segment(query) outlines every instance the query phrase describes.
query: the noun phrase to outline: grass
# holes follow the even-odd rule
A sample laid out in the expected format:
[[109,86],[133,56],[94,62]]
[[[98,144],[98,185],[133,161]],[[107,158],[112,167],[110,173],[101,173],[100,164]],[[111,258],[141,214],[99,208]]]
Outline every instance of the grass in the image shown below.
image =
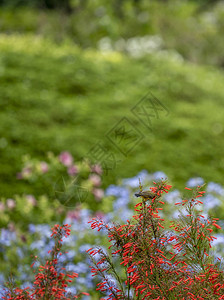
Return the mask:
[[[175,186],[181,189],[189,177],[200,176],[209,181],[223,182],[224,160],[223,156],[224,140],[224,114],[222,100],[224,95],[223,80],[223,72],[211,67],[196,66],[178,59],[172,56],[159,53],[137,59],[129,58],[118,53],[103,54],[92,50],[83,51],[69,42],[58,45],[46,39],[29,35],[0,35],[0,82],[1,86],[0,95],[0,151],[1,155],[0,166],[0,188],[2,196],[10,197],[17,193],[30,193],[41,194],[42,192],[35,187],[16,180],[16,173],[21,169],[21,156],[28,153],[43,160],[47,151],[52,151],[56,154],[63,150],[69,150],[78,161],[98,142],[105,146],[108,152],[112,152],[118,162],[115,169],[104,177],[104,187],[120,178],[133,176],[143,168],[151,172],[161,170],[167,174]],[[122,155],[105,135],[125,116],[144,137],[126,156]],[[167,117],[164,110],[159,118],[152,118],[152,131],[146,128],[141,121],[132,113],[132,109],[142,98],[150,90],[170,112]]]

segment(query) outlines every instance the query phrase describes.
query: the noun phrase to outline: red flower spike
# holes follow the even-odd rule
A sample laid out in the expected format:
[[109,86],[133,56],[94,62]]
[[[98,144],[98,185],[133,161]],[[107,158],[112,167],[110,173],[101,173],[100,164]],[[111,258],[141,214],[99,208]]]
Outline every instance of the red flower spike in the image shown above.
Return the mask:
[[[63,237],[67,237],[70,233],[69,225],[67,224],[60,226],[57,223],[52,229],[52,236],[55,240],[55,246],[51,252],[51,259],[47,260],[44,266],[39,266],[38,270],[39,272],[35,275],[35,279],[32,289],[26,288],[25,289],[13,288],[7,292],[7,297],[3,297],[3,299],[25,300],[25,299],[29,300],[33,299],[34,300],[45,299],[70,300],[66,296],[67,293],[65,289],[68,285],[67,282],[72,282],[72,280],[65,278],[68,277],[72,279],[78,277],[77,273],[68,274],[60,272],[58,272],[57,267],[58,262],[57,257],[61,252],[60,251],[62,246],[61,243]],[[30,266],[33,267],[35,262]],[[74,298],[78,298],[78,296],[74,296]],[[37,256],[34,257],[37,259]],[[85,293],[86,295],[89,293]]]
[[[206,268],[207,257],[209,257],[210,242],[215,238],[211,236],[211,225],[218,226],[213,218],[212,224],[202,215],[198,215],[194,210],[195,205],[202,204],[198,199],[205,192],[199,192],[198,188],[195,193],[192,189],[193,197],[189,201],[185,199],[175,205],[184,205],[188,213],[185,220],[180,219],[180,224],[172,223],[168,228],[173,228],[172,237],[161,223],[163,219],[158,215],[160,208],[157,206],[164,203],[159,198],[163,193],[168,191],[171,187],[162,182],[158,184],[154,182],[155,187],[149,189],[157,195],[152,200],[144,203],[141,202],[135,205],[136,214],[133,218],[133,225],[128,221],[128,225],[115,226],[107,231],[109,236],[113,255],[121,258],[121,267],[125,266],[127,277],[125,282],[132,290],[134,295],[141,299],[204,299],[208,294],[213,295],[221,295],[224,291],[224,287],[219,283],[218,278],[222,279],[222,272],[216,268],[212,267]],[[102,259],[96,265],[107,262],[108,268],[101,269],[96,266],[93,273],[105,278],[104,271],[113,270],[109,256],[101,253]],[[112,291],[107,299],[126,299],[121,287],[119,294],[111,287],[105,285],[104,280],[101,291]],[[203,265],[205,272],[197,273],[199,269],[193,270],[190,262],[194,262],[195,265]],[[200,296],[196,296],[200,285],[201,285]],[[94,219],[97,230],[100,223]],[[174,253],[168,250],[173,248]],[[201,222],[201,218],[206,221]]]

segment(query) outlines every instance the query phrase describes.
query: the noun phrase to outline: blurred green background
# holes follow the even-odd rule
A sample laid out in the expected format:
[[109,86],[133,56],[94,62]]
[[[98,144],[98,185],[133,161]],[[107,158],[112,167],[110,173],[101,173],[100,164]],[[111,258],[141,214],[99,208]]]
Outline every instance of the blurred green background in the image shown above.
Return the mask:
[[[18,181],[15,175],[21,170],[23,154],[43,160],[50,150],[57,155],[64,150],[70,151],[78,162],[84,157],[99,143],[114,160],[112,170],[104,173],[103,180],[104,187],[122,178],[136,175],[141,169],[146,169],[150,172],[163,171],[177,188],[182,188],[190,177],[202,176],[206,182],[215,181],[223,184],[224,160],[223,152],[224,144],[224,40],[224,1],[198,1],[100,0],[32,0],[0,0],[0,186],[1,196],[11,197],[15,194],[28,193],[42,196],[44,191],[34,184]],[[134,114],[133,109],[149,91],[160,100],[150,118],[151,130],[143,124],[144,116]],[[138,135],[137,140],[114,134],[118,124],[119,129],[130,128]]]

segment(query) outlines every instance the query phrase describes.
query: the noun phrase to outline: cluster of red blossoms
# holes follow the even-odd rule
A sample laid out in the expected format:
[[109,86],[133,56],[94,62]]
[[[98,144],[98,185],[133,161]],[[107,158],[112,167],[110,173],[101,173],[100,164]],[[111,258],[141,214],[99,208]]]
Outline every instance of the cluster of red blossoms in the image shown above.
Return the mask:
[[[64,237],[68,237],[70,234],[70,225],[65,225],[61,226],[57,224],[51,229],[52,231],[51,237],[54,237],[55,241],[54,248],[48,252],[50,254],[50,258],[46,261],[44,265],[39,266],[38,272],[35,276],[35,280],[33,283],[33,288],[24,288],[26,289],[15,288],[11,282],[8,283],[8,287],[2,299],[13,300],[68,300],[75,299],[79,298],[81,294],[90,295],[87,293],[82,293],[78,295],[70,295],[67,293],[65,288],[68,287],[68,283],[72,282],[72,279],[78,277],[78,274],[74,272],[70,274],[66,272],[64,268],[59,271],[57,266],[59,256],[62,255],[61,249],[62,247],[62,241]],[[30,266],[33,267],[36,261]],[[37,258],[35,255],[35,261]]]
[[[156,196],[152,199],[143,198],[135,207],[136,214],[131,221],[127,220],[127,224],[109,226],[102,221],[94,218],[91,222],[91,227],[99,230],[106,229],[111,243],[109,253],[105,253],[101,248],[87,250],[93,262],[91,269],[93,276],[99,276],[101,280],[97,289],[106,295],[106,300],[126,299],[182,300],[207,299],[213,300],[218,299],[224,299],[224,276],[222,260],[214,256],[211,251],[211,242],[215,239],[213,235],[213,228],[221,228],[217,223],[218,218],[205,218],[197,207],[204,203],[199,200],[205,192],[201,190],[201,185],[193,190],[186,188],[191,191],[191,197],[175,204],[183,207],[184,213],[180,211],[179,220],[168,222],[160,216],[164,203],[161,199],[163,192],[168,193],[171,187],[162,180],[149,190]],[[140,183],[140,192],[142,188]]]

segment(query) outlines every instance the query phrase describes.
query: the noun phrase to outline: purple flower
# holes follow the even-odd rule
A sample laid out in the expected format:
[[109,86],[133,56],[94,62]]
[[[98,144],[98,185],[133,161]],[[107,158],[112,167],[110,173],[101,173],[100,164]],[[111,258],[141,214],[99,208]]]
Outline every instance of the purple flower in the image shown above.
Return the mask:
[[197,178],[193,178],[189,179],[186,185],[189,187],[195,187],[199,185],[199,186],[203,184],[204,182],[203,178],[199,177],[195,177]]
[[5,204],[2,202],[0,202],[0,212],[5,210]]
[[12,232],[9,230],[2,228],[0,234],[1,232],[0,239],[0,244],[4,245],[9,246],[11,245],[11,241],[17,240],[16,239],[16,233],[14,232]]
[[129,190],[127,188],[119,186],[114,185],[110,185],[107,189],[106,191],[106,195],[111,196],[111,195],[117,197],[125,197],[129,198]]
[[89,179],[93,185],[99,187],[101,184],[101,177],[99,175],[95,174],[91,174],[89,177]]
[[49,169],[48,164],[47,163],[42,161],[41,163],[40,161],[40,168],[42,173],[47,173]]
[[216,240],[215,238],[211,243],[214,247],[215,246],[219,244],[223,245],[224,241],[224,236],[221,234],[216,234],[215,236]]
[[35,233],[36,231],[36,226],[33,224],[29,224],[29,230],[31,233]]
[[69,167],[68,168],[68,174],[71,176],[73,176],[77,174],[78,173],[78,169],[77,166],[73,165]]
[[102,189],[94,188],[92,192],[95,197],[95,199],[99,201],[100,200],[102,199],[104,195],[104,191]]
[[80,217],[80,210],[76,209],[74,210],[72,210],[68,211],[67,216],[68,219],[74,220],[78,220]]
[[188,212],[185,208],[181,210],[182,211],[176,210],[174,211],[172,215],[172,218],[176,219],[183,214],[185,217],[188,213]]
[[[133,188],[135,188],[139,187],[139,178],[141,182],[142,183],[146,181],[152,180],[154,178],[151,174],[150,176],[146,170],[142,170],[142,171],[138,173],[135,177],[123,179],[123,185],[127,185]],[[163,174],[165,175],[164,172]],[[161,173],[160,171],[159,173]]]
[[158,171],[154,173],[153,176],[156,181],[159,180],[167,178],[166,174],[160,171]]
[[23,176],[21,172],[20,172],[16,174],[16,178],[20,180],[21,179],[23,179]]
[[102,219],[104,219],[106,215],[101,211],[96,211],[95,215],[96,217],[96,218],[104,220]]
[[27,195],[26,197],[28,204],[29,202],[32,206],[36,206],[37,202],[34,196],[32,195]]
[[131,178],[127,178],[123,180],[123,184],[126,185],[130,186],[131,187],[135,188],[139,187],[139,177],[133,177]]
[[69,152],[65,151],[63,152],[61,152],[59,156],[59,161],[64,165],[68,167],[72,166],[73,162],[73,158],[71,154]]
[[178,190],[175,190],[171,192],[165,195],[164,194],[164,198],[168,203],[172,204],[176,202],[180,202],[182,201],[180,193]]
[[213,192],[217,194],[222,196],[223,194],[224,196],[224,191],[223,187],[219,184],[213,182],[209,182],[207,186],[207,192],[211,193]]
[[100,175],[103,173],[102,167],[98,164],[95,165],[94,164],[91,168],[91,171]]
[[22,172],[21,177],[24,178],[29,178],[30,177],[32,173],[32,169],[30,167],[26,167],[22,169]]
[[76,287],[66,287],[66,290],[68,293],[75,294],[73,295],[77,294],[77,290]]
[[8,208],[11,209],[15,208],[16,205],[15,200],[11,199],[7,199],[6,202]]
[[202,198],[204,203],[204,210],[207,211],[210,209],[211,209],[217,206],[220,206],[221,202],[219,199],[210,194],[208,194]]

